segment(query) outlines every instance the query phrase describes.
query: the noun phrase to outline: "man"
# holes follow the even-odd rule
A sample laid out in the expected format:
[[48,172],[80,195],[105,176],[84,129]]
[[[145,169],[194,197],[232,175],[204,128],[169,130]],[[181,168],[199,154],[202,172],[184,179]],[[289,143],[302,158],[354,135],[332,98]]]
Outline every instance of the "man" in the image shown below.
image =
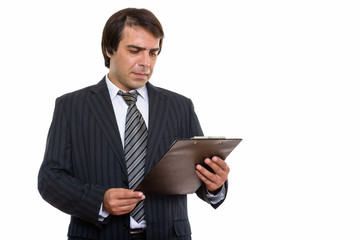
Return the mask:
[[[102,49],[105,61],[105,66],[109,68],[109,72],[98,84],[65,95],[57,99],[52,123],[49,131],[43,163],[39,171],[38,188],[43,198],[57,208],[72,216],[68,232],[68,239],[191,239],[191,232],[187,212],[187,195],[152,195],[132,190],[152,168],[176,139],[202,135],[202,131],[195,113],[191,100],[180,95],[154,86],[148,82],[152,74],[157,57],[161,51],[164,34],[160,22],[148,9],[123,9],[111,16],[104,27],[102,43]],[[224,201],[227,191],[227,177],[230,169],[225,162],[217,156],[203,161],[213,169],[214,174],[200,165],[196,166],[196,171],[203,184],[197,191],[198,196],[216,208]],[[129,139],[133,135],[133,143]]]

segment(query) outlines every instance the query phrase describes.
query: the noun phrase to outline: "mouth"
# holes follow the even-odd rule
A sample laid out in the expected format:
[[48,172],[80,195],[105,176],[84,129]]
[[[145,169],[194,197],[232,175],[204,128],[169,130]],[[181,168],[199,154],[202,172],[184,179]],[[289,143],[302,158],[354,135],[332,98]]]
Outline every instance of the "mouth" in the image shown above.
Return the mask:
[[137,77],[135,78],[147,78],[149,74],[150,73],[143,73],[139,72],[141,73],[135,72],[132,73]]

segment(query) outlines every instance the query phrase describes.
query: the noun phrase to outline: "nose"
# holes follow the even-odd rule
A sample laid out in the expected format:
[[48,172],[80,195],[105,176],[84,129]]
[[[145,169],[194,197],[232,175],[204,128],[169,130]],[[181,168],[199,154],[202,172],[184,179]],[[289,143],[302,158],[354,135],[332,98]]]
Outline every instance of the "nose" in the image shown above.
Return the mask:
[[150,65],[150,58],[149,53],[148,53],[145,51],[144,50],[140,57],[139,64],[141,66],[145,67],[149,67]]

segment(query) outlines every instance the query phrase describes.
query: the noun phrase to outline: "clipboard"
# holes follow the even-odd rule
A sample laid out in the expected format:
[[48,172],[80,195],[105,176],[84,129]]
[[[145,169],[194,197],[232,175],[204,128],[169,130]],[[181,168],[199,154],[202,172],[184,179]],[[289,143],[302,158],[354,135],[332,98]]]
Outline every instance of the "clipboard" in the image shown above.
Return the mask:
[[146,194],[167,194],[171,195],[178,194],[193,194],[201,185],[201,181],[196,174],[195,170],[196,164],[201,164],[205,167],[204,159],[216,156],[225,159],[235,148],[242,140],[238,138],[232,139],[199,137],[199,138],[175,140],[169,149],[149,173],[145,177],[135,190],[144,192]]

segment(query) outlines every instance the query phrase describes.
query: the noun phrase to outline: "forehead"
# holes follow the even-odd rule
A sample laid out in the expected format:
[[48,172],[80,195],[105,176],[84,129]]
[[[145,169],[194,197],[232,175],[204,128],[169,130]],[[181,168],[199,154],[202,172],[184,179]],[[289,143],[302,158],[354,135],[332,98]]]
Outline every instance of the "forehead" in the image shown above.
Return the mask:
[[145,48],[149,48],[150,49],[155,48],[159,48],[159,45],[160,39],[155,37],[151,32],[144,28],[139,26],[125,26],[123,30],[123,35],[122,39],[119,44],[121,45],[122,44],[126,46],[129,45],[133,45]]

